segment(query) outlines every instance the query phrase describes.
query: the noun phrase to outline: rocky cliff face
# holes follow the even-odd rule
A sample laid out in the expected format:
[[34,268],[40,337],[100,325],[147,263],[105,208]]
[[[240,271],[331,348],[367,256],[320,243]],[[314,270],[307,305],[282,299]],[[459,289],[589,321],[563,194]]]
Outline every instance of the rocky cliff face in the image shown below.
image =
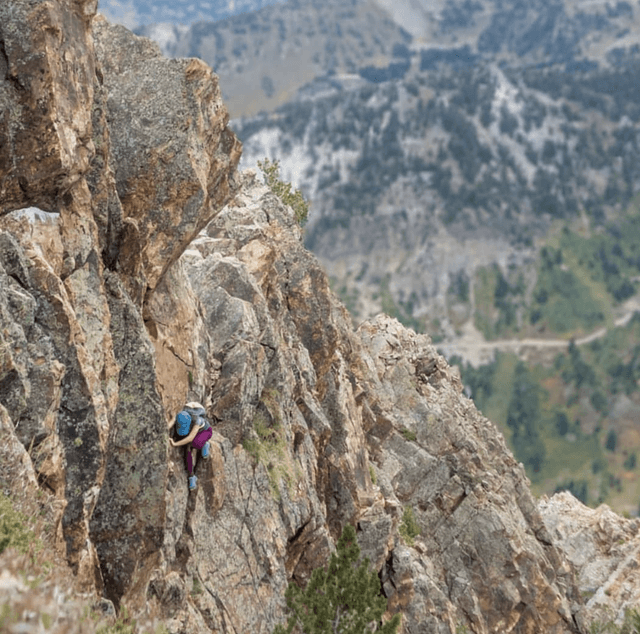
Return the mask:
[[[453,632],[462,625],[476,632],[582,632],[585,615],[572,570],[541,519],[524,474],[497,431],[461,393],[461,382],[430,342],[383,315],[353,331],[349,315],[330,291],[325,273],[304,246],[292,212],[250,174],[235,173],[241,146],[229,130],[215,75],[199,60],[165,61],[151,43],[93,16],[95,5],[78,0],[20,1],[0,6],[1,194],[0,244],[0,409],[3,488],[20,492],[24,478],[49,490],[62,502],[57,537],[80,586],[134,612],[162,619],[170,632],[270,632],[283,617],[283,593],[290,578],[304,585],[312,570],[326,561],[345,522],[356,525],[361,546],[378,570],[391,612],[403,611],[403,632]],[[215,423],[211,459],[198,465],[199,488],[188,492],[182,451],[168,445],[166,426],[185,400],[201,399]]]

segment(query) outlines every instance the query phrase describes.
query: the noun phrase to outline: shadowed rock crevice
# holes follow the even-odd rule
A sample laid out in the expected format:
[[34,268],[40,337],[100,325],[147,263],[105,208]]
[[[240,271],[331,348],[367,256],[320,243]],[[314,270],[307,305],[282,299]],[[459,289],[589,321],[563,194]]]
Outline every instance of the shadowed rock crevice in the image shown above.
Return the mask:
[[[101,563],[107,596],[116,603],[136,582],[136,576],[150,564],[148,560],[156,561],[164,540],[165,491],[167,476],[166,445],[166,425],[160,396],[155,387],[155,365],[153,349],[140,315],[112,273],[109,277],[110,292],[108,296],[114,354],[120,369],[118,383],[119,399],[106,447],[106,466],[100,494],[90,524],[92,539],[96,544]],[[157,524],[148,523],[147,517],[154,517]],[[112,556],[116,551],[119,555],[114,563]]]

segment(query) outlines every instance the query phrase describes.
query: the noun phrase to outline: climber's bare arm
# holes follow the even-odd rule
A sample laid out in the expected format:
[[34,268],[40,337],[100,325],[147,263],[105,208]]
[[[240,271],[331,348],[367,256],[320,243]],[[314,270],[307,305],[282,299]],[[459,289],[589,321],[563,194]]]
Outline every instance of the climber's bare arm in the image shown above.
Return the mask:
[[169,438],[170,443],[175,447],[183,446],[192,442],[195,437],[200,429],[197,425],[194,425],[189,435],[182,439],[178,441],[176,441],[171,438]]

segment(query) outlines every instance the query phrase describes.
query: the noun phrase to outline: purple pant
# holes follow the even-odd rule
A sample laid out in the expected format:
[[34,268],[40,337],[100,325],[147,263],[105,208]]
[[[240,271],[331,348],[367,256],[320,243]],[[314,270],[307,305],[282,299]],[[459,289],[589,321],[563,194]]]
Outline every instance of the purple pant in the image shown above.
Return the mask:
[[187,446],[186,455],[186,462],[188,474],[189,476],[193,475],[193,466],[192,449],[198,450],[202,450],[207,441],[212,437],[212,429],[210,426],[208,429],[200,431],[193,440],[190,445]]

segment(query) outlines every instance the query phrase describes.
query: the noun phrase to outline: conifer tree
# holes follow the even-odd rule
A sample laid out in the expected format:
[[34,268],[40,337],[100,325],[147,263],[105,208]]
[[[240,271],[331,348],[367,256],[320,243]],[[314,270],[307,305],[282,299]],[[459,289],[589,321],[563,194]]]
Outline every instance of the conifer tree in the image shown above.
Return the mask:
[[368,633],[395,634],[400,624],[400,615],[396,614],[392,619],[383,624],[382,619],[388,601],[380,592],[380,581],[375,570],[369,571],[369,560],[365,558],[360,564],[356,565],[360,556],[360,549],[357,543],[355,529],[347,524],[337,544],[337,552],[332,555],[328,566],[315,569],[306,588],[302,590],[292,580],[285,594],[289,617],[286,627],[278,625],[273,634],[289,634],[293,632],[307,634],[364,634]]

